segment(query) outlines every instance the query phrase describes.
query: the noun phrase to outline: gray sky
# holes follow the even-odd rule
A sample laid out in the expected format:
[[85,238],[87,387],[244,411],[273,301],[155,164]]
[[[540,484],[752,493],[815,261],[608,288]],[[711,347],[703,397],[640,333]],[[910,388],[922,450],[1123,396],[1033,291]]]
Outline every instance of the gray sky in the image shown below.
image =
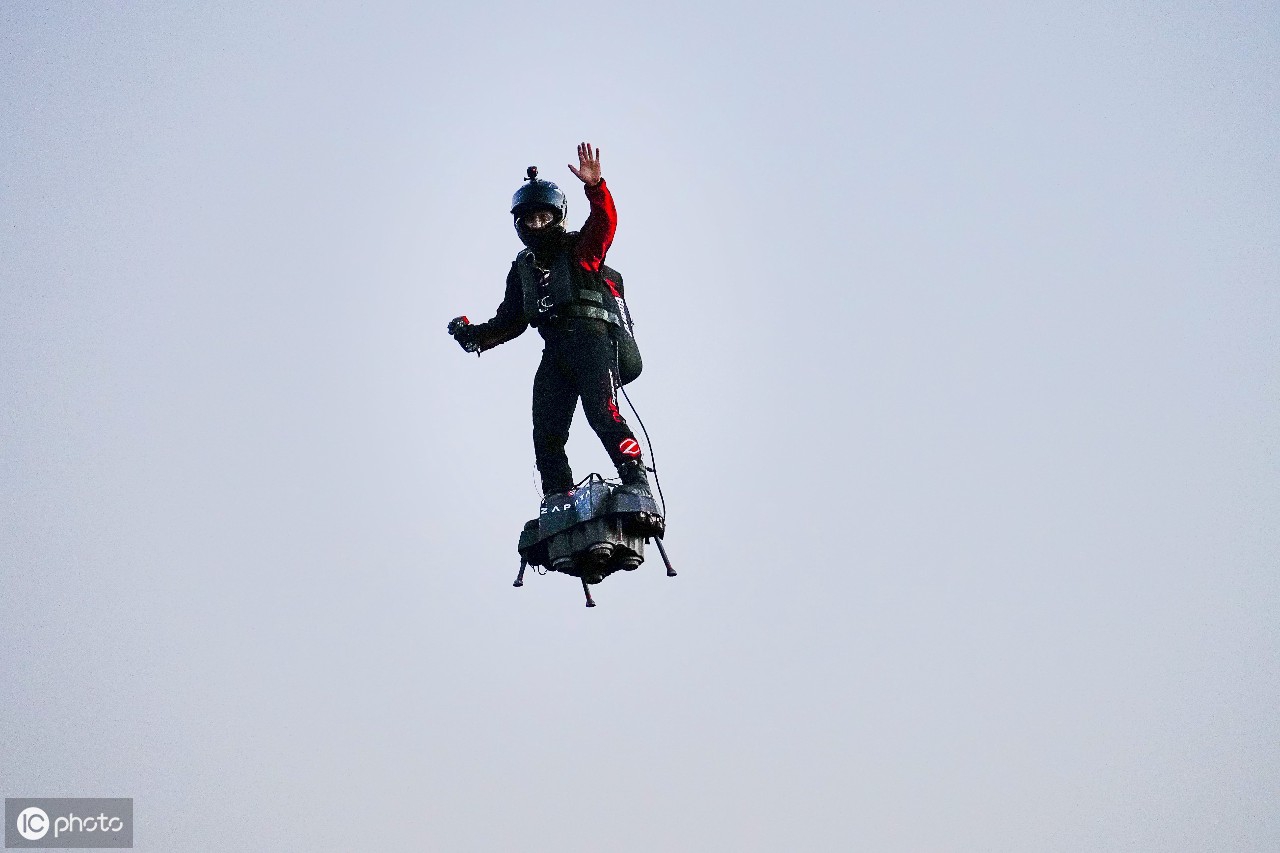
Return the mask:
[[[117,4],[7,2],[0,12],[0,786],[2,796],[134,797],[137,849],[149,851],[1259,851],[1280,848],[1277,404],[1280,253],[1280,13],[1265,3],[975,3],[599,6],[592,4]],[[443,334],[450,316],[491,317],[517,243],[506,208],[528,164],[568,189],[574,226],[588,207],[566,165],[580,139],[599,144],[621,222],[608,262],[624,272],[647,372],[630,390],[650,432],[670,508],[668,546],[682,574],[668,581],[657,561],[601,584],[588,611],[572,578],[536,577],[514,591],[516,535],[536,510],[528,405],[540,342],[532,333],[475,360]],[[609,466],[580,413],[569,448],[578,475]]]

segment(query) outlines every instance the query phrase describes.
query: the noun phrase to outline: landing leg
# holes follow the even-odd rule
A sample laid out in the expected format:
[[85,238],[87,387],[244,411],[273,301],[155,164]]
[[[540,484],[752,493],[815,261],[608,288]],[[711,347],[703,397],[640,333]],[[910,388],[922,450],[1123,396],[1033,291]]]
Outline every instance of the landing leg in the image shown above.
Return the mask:
[[655,537],[654,540],[657,545],[662,558],[666,567],[666,573],[668,577],[675,577],[677,574],[670,561],[663,545],[662,539],[659,537]]
[[582,578],[582,585],[586,599],[586,607],[595,607],[596,605],[593,599],[586,580]]
[[523,581],[524,572],[527,565],[527,560],[522,556],[521,562],[518,575],[513,585],[515,587],[522,587],[524,582]]

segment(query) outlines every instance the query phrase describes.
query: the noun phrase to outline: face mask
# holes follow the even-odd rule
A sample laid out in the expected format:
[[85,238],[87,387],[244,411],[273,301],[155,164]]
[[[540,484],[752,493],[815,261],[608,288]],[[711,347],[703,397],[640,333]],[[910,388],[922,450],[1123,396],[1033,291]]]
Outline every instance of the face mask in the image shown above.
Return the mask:
[[[556,217],[551,211],[543,210],[535,210],[515,218],[515,228],[520,239],[525,246],[535,251],[541,251],[552,247],[561,235],[565,233],[563,223],[557,223],[551,224]],[[541,227],[531,227],[531,220],[535,223],[542,221]]]

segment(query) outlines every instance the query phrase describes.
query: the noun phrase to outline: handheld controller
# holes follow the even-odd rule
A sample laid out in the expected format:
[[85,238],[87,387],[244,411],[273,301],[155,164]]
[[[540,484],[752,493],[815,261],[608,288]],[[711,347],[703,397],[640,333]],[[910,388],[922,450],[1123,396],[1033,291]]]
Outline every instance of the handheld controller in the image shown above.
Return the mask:
[[455,318],[449,322],[447,328],[448,334],[456,339],[465,351],[479,353],[479,344],[473,340],[463,340],[458,337],[463,330],[469,328],[471,324],[467,316],[463,315]]

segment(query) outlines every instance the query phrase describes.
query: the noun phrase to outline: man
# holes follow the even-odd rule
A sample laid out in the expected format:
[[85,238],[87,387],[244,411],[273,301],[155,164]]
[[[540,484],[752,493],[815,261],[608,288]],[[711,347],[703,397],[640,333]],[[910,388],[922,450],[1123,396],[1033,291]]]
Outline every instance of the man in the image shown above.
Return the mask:
[[[538,179],[535,167],[513,198],[511,210],[517,234],[526,247],[511,265],[503,299],[492,320],[471,326],[463,316],[450,323],[449,330],[466,352],[482,352],[519,336],[530,324],[536,328],[546,344],[533,383],[533,438],[536,461],[545,495],[572,490],[575,481],[564,448],[579,397],[590,426],[601,440],[625,486],[648,494],[649,486],[640,446],[617,407],[616,388],[639,374],[639,358],[623,320],[621,278],[602,264],[616,231],[616,210],[609,190],[601,175],[600,152],[587,143],[578,145],[579,167],[567,166],[583,183],[591,210],[581,232],[566,232],[567,199],[555,184]],[[634,362],[628,365],[628,346]]]

